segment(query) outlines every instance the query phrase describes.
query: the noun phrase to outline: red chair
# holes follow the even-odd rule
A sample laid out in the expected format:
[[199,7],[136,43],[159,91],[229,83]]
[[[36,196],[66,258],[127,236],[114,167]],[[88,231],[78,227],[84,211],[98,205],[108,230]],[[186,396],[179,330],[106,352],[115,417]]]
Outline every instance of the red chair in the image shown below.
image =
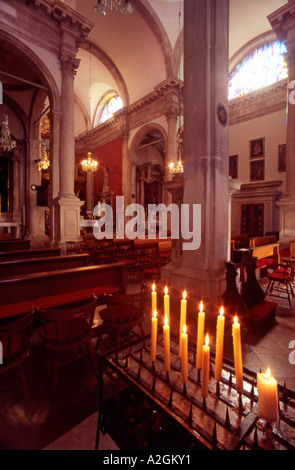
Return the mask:
[[265,296],[266,295],[281,297],[286,294],[287,296],[291,310],[293,306],[294,290],[293,286],[295,267],[295,263],[292,262],[287,265],[278,265],[272,273],[268,273],[267,277],[269,281],[265,292]]
[[0,337],[3,363],[0,366],[0,374],[3,374],[16,368],[18,368],[19,375],[25,395],[28,396],[29,392],[26,382],[23,370],[23,364],[29,357],[31,349],[30,346],[30,340],[34,319],[34,311],[33,307],[31,312],[15,320],[7,319],[1,321],[0,328]]

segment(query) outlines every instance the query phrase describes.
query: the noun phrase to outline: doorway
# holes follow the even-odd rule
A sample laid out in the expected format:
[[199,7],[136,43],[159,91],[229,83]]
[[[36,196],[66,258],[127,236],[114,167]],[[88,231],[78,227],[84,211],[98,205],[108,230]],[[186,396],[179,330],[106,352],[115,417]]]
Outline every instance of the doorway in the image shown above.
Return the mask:
[[247,234],[250,238],[264,236],[264,204],[243,204],[241,207],[241,234]]

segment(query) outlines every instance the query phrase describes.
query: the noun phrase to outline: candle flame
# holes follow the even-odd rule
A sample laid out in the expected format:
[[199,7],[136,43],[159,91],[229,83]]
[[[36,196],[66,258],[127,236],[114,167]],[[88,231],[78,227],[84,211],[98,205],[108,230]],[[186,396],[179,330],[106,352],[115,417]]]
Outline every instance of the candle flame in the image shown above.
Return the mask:
[[270,368],[267,368],[266,374],[266,378],[270,378],[271,374]]
[[168,293],[168,288],[166,285],[164,291],[165,295],[169,294]]
[[237,314],[234,318],[234,323],[237,324],[238,322]]
[[157,310],[155,309],[153,313],[154,318],[158,317],[157,316]]
[[183,294],[183,298],[185,301],[186,298],[186,294],[187,296],[186,291],[187,290],[184,290]]
[[164,325],[167,326],[168,324],[168,319],[167,314],[165,314],[164,321]]
[[220,308],[220,315],[223,316],[224,312],[224,308],[222,305]]
[[187,328],[186,325],[183,325],[183,333],[186,333],[187,332]]
[[200,312],[203,312],[203,301],[201,301],[200,304]]
[[205,339],[205,343],[207,347],[209,344],[209,336],[207,332]]
[[155,284],[153,282],[152,286],[152,290],[154,293],[155,289]]

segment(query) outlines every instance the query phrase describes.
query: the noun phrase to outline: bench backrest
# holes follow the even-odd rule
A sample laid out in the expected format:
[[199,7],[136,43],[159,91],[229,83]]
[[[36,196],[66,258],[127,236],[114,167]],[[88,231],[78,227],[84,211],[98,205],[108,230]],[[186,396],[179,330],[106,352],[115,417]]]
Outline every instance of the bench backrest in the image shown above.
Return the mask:
[[251,238],[249,242],[249,247],[252,248],[269,244],[272,244],[276,242],[277,241],[277,237],[274,235],[270,235],[268,236]]
[[86,266],[88,265],[89,254],[78,254],[76,255],[72,255],[52,257],[22,259],[18,260],[2,261],[0,263],[0,278],[12,277],[17,275],[41,272],[47,271],[51,271],[61,269],[67,269]]

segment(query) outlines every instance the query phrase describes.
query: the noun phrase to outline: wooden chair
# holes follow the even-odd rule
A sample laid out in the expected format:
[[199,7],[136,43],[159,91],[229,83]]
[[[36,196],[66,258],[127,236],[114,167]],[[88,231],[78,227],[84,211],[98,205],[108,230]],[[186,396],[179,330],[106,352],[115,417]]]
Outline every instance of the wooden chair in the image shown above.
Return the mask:
[[60,358],[61,354],[69,351],[80,350],[90,361],[95,373],[97,372],[96,367],[89,348],[89,343],[93,336],[93,322],[95,311],[97,304],[97,298],[93,294],[93,298],[75,303],[48,309],[36,309],[36,323],[39,324],[39,333],[44,343],[44,352],[54,353],[55,357],[53,381],[53,395],[55,395],[56,391]]
[[162,264],[159,255],[157,243],[151,247],[140,249],[140,253],[138,258],[138,262],[141,267],[141,280],[143,284],[150,280],[155,281],[161,278],[161,270]]
[[133,294],[122,294],[106,295],[105,298],[106,308],[100,311],[100,316],[103,321],[102,325],[98,328],[98,335],[96,349],[98,349],[103,336],[107,334],[111,336],[116,347],[119,345],[123,335],[123,333],[127,334],[135,334],[134,329],[137,325],[140,331],[140,335],[144,336],[144,331],[142,325],[145,318],[145,308],[148,291],[146,290],[139,293]]
[[1,349],[3,362],[0,366],[0,375],[16,368],[18,368],[19,375],[25,395],[28,396],[29,392],[26,382],[24,373],[22,368],[25,361],[29,358],[30,352],[30,340],[34,319],[34,309],[30,310],[32,311],[19,318],[14,320],[10,319],[1,320],[0,327],[0,333]]
[[285,265],[281,264],[277,265],[273,272],[267,274],[268,281],[269,281],[265,292],[265,296],[267,295],[279,297],[282,297],[282,295],[287,295],[287,296],[291,310],[293,306],[293,300],[295,295],[293,285],[295,270],[295,262],[291,262]]

